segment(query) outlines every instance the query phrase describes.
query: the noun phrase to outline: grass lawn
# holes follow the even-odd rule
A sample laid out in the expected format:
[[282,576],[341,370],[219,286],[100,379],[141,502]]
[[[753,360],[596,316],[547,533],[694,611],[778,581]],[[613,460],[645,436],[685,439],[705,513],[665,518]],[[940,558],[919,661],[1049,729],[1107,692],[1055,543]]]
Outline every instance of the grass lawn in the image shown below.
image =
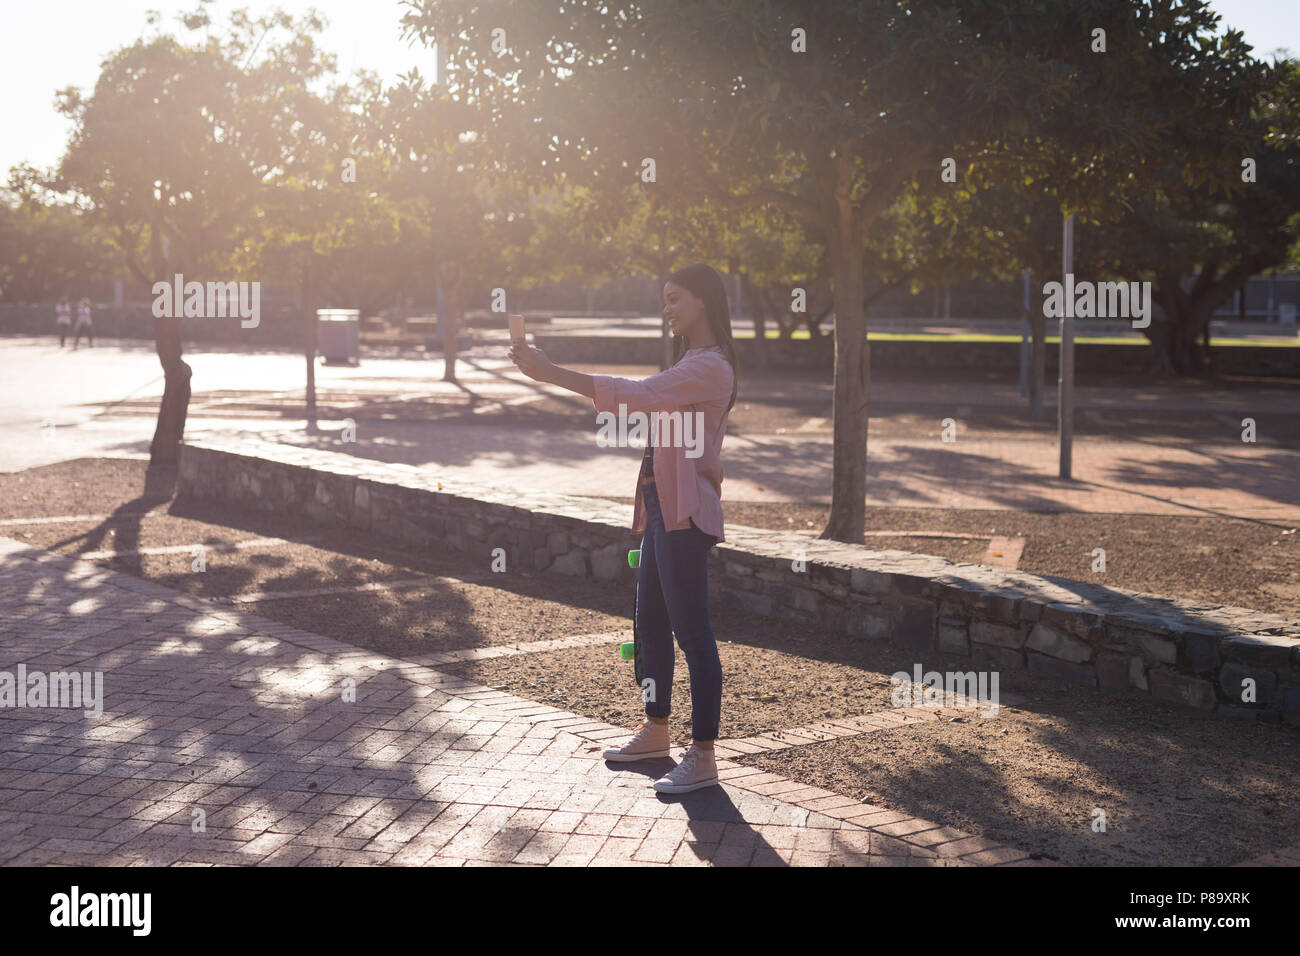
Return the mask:
[[[941,334],[937,333],[893,333],[868,331],[868,340],[894,341],[992,342],[1018,344],[1022,338],[1017,334],[992,334],[970,333]],[[1257,339],[1212,337],[1211,346],[1223,346],[1300,347],[1300,338]],[[1149,341],[1143,337],[1097,336],[1076,333],[1075,342],[1087,344],[1149,346]],[[792,333],[792,339],[807,340],[811,337],[808,329],[798,329]],[[1045,340],[1049,344],[1059,344],[1059,335],[1048,335]],[[733,336],[737,339],[754,339],[753,333],[738,333]],[[767,330],[766,339],[773,340],[779,338],[778,332]]]

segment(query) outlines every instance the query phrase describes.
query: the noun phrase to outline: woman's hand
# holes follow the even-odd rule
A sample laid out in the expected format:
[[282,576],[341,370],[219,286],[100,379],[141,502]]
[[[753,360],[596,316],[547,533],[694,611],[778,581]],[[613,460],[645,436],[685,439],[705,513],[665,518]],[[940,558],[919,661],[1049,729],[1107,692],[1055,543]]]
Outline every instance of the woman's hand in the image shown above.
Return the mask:
[[524,344],[511,344],[509,352],[510,358],[523,374],[536,381],[549,382],[556,367],[546,355],[542,349]]

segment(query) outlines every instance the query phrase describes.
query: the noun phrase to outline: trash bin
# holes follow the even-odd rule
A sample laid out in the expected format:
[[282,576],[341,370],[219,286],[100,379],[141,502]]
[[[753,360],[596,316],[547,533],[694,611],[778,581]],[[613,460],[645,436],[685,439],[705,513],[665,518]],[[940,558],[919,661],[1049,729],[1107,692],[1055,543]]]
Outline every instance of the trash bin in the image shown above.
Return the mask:
[[1297,305],[1294,303],[1281,303],[1279,306],[1279,323],[1283,326],[1296,327]]
[[334,309],[318,309],[317,313],[318,319],[318,351],[326,364],[341,363],[359,365],[360,321],[360,310]]

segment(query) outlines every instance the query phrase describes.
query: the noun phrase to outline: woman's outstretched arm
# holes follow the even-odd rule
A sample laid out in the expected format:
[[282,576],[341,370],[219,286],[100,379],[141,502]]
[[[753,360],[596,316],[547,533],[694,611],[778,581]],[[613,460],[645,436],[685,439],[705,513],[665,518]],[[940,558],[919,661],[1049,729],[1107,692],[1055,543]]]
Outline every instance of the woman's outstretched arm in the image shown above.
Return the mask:
[[534,380],[556,385],[589,398],[595,398],[595,385],[593,376],[558,366],[549,360],[542,349],[531,346],[512,345],[509,354],[516,365],[525,375]]
[[604,375],[593,376],[555,366],[538,348],[512,346],[510,355],[518,367],[531,378],[557,385],[591,398],[597,410],[640,412],[670,411],[689,405],[718,400],[730,394],[733,381],[731,369],[724,358],[703,358],[693,363],[680,363],[645,379],[637,380]]

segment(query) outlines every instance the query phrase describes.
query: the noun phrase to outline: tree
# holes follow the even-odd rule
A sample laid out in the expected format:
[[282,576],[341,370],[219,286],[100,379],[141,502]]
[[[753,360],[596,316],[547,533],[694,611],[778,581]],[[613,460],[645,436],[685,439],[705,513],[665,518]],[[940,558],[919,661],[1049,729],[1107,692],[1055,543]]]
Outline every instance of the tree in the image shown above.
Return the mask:
[[[707,195],[734,208],[779,207],[817,231],[828,249],[836,319],[832,507],[824,537],[859,543],[863,537],[869,377],[864,256],[871,227],[918,174],[938,176],[943,158],[991,155],[1021,162],[1046,135],[1069,144],[1072,157],[1127,148],[1135,164],[1170,150],[1170,141],[1142,120],[1224,67],[1203,37],[1216,21],[1201,2],[1027,2],[1012,12],[995,0],[973,0],[936,7],[878,0],[794,4],[772,0],[688,4],[619,0],[527,8],[505,2],[414,0],[405,21],[412,32],[445,48],[455,91],[481,111],[487,141],[518,167],[623,189],[635,181],[687,203]],[[1106,29],[1110,51],[1101,62],[1089,47],[1093,28]]]
[[[740,277],[742,306],[753,318],[755,338],[755,362],[761,369],[769,363],[766,335],[766,319],[770,316],[776,322],[781,340],[788,340],[801,313],[813,336],[818,335],[817,324],[830,310],[830,296],[818,294],[824,284],[825,249],[819,244],[808,241],[805,229],[789,214],[771,208],[744,210],[726,217],[732,224],[723,241],[728,271]],[[796,312],[793,294],[796,289],[802,290],[802,313]]]
[[1226,117],[1222,126],[1241,130],[1250,144],[1244,149],[1231,146],[1216,153],[1218,174],[1209,185],[1190,186],[1172,171],[1158,190],[1129,191],[1124,212],[1097,223],[1105,233],[1112,269],[1153,278],[1152,295],[1159,307],[1145,333],[1155,349],[1155,369],[1162,374],[1190,375],[1202,373],[1209,367],[1208,326],[1213,316],[1253,275],[1295,260],[1296,243],[1300,240],[1300,76],[1300,63],[1292,59],[1275,64],[1253,110],[1243,115]]
[[256,215],[247,221],[239,258],[242,273],[272,276],[296,285],[300,294],[306,379],[305,410],[308,430],[314,430],[318,421],[315,370],[317,356],[318,304],[333,296],[380,286],[391,278],[387,270],[372,271],[384,252],[396,246],[399,235],[397,214],[383,194],[379,160],[367,151],[363,131],[366,101],[378,97],[378,79],[364,73],[354,86],[339,83],[318,94],[302,84],[284,91],[280,108],[284,120],[279,137],[281,156],[260,190]]
[[[883,223],[881,259],[912,263],[913,292],[918,290],[920,275],[928,282],[967,279],[1012,281],[1028,270],[1037,290],[1046,281],[1058,279],[1062,262],[1061,203],[1050,178],[1042,175],[1012,174],[1004,164],[983,164],[961,169],[958,183],[946,187],[930,183],[909,192]],[[1032,292],[1027,317],[1030,333],[1028,399],[1031,420],[1046,418],[1044,403],[1046,355],[1046,322],[1038,293]],[[1076,252],[1076,272],[1094,276],[1096,263]]]
[[416,276],[434,276],[446,303],[441,328],[446,381],[456,381],[457,335],[464,312],[477,291],[486,297],[493,288],[507,289],[522,278],[511,264],[511,250],[527,244],[531,200],[526,183],[519,181],[485,149],[479,133],[477,112],[452,95],[444,83],[429,84],[414,70],[375,103],[367,118],[367,134],[382,165],[387,192],[398,207],[416,255],[403,257],[410,271],[404,285],[417,281]]
[[[297,120],[288,108],[293,92],[321,75],[328,64],[320,58],[310,38],[323,24],[313,15],[296,20],[283,13],[256,19],[236,10],[226,31],[209,30],[189,45],[162,33],[142,38],[108,56],[90,97],[73,87],[59,92],[58,109],[75,123],[72,138],[50,188],[84,198],[95,220],[111,228],[125,265],[135,277],[151,286],[179,274],[197,282],[226,269],[263,190],[263,179],[283,161],[281,145]],[[189,402],[191,369],[182,357],[180,317],[159,317],[155,323],[156,350],[166,379],[150,456],[154,464],[171,464],[178,456]],[[202,0],[197,10],[180,18],[186,31],[201,32],[212,25]]]
[[28,167],[16,167],[11,173],[11,188],[0,192],[0,300],[15,302],[39,302],[62,294],[75,295],[78,286],[89,281],[112,278],[116,257],[109,232],[73,205],[49,194],[39,185],[51,175]]
[[[618,189],[615,196],[625,204],[607,248],[614,265],[614,274],[620,276],[647,274],[661,281],[675,268],[688,261],[716,259],[725,251],[725,227],[716,208],[710,209],[707,202],[696,204],[682,203],[652,193],[648,194],[635,187]],[[667,368],[675,362],[674,345],[667,319],[660,316],[661,368]],[[653,307],[658,312],[664,307],[657,295]]]

